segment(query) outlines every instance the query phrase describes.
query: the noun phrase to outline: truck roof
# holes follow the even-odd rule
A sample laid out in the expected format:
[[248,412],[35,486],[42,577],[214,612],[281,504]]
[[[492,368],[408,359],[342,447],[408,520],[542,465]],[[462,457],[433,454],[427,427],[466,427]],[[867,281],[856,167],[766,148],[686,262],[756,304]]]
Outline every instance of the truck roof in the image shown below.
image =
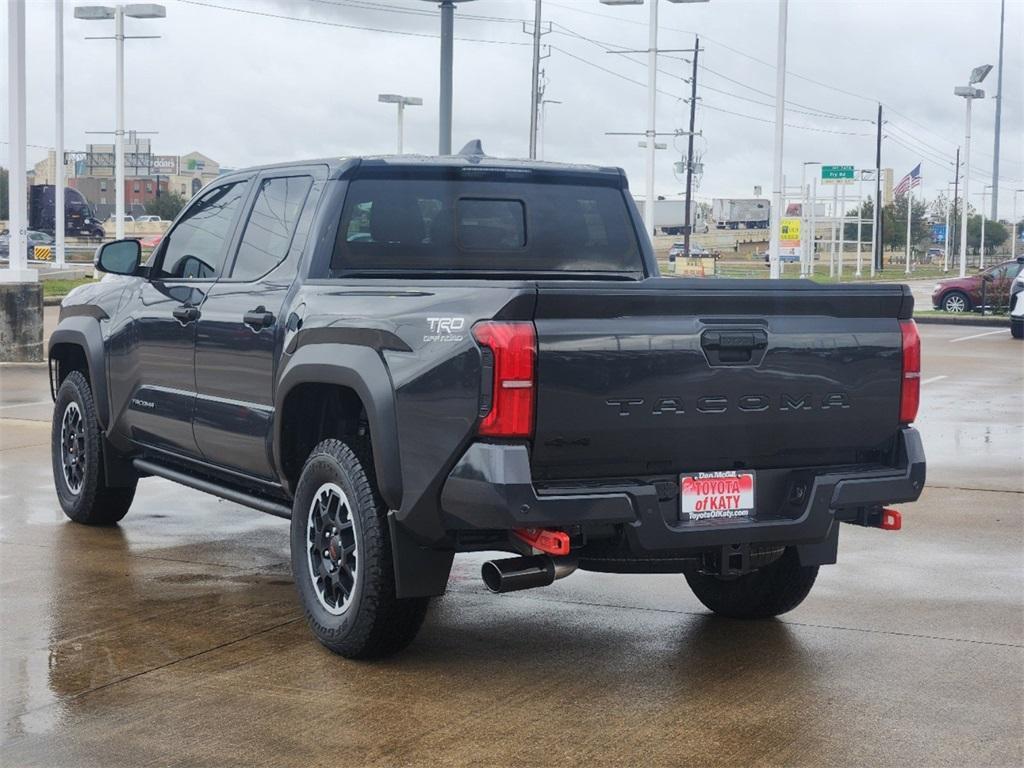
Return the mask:
[[355,174],[359,168],[385,168],[397,170],[404,168],[414,169],[443,168],[459,169],[472,168],[499,170],[505,169],[523,172],[537,171],[549,174],[594,175],[616,178],[623,187],[627,186],[624,171],[619,167],[561,163],[546,161],[511,158],[499,158],[467,152],[480,147],[478,142],[470,142],[459,154],[446,156],[428,155],[383,155],[323,158],[255,166],[238,170],[233,173],[250,173],[256,171],[314,165],[328,166],[330,178],[340,178]]

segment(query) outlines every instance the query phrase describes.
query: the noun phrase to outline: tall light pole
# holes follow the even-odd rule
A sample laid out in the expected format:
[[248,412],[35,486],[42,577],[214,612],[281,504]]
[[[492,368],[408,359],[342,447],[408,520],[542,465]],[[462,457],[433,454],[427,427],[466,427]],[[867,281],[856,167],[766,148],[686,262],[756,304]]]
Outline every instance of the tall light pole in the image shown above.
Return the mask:
[[65,267],[65,192],[64,139],[64,75],[63,38],[63,0],[55,0],[54,6],[55,14],[55,157],[55,201],[54,205],[55,239],[55,263],[58,268]]
[[1013,195],[1013,218],[1011,231],[1012,235],[1011,244],[1011,259],[1016,259],[1016,247],[1018,236],[1017,230],[1018,226],[1017,201],[1017,195],[1020,193],[1024,193],[1024,189],[1015,189]]
[[[116,108],[115,150],[115,239],[124,239],[125,198],[124,123],[124,42],[126,38],[124,31],[124,16],[140,19],[163,18],[167,15],[164,6],[153,3],[139,3],[126,5],[106,6],[77,6],[74,12],[75,18],[86,20],[106,20],[113,19],[115,23],[116,59],[116,86],[115,90]],[[132,36],[140,38],[152,36]]]
[[981,193],[982,202],[981,207],[980,251],[980,258],[979,269],[984,269],[985,265],[985,235],[986,213],[985,208],[987,192],[988,189],[994,189],[993,185],[985,185]]
[[1001,4],[997,83],[994,135],[992,186],[993,187],[991,217],[993,221],[998,221],[998,203],[1001,117],[1002,91],[1005,13],[1005,0],[1002,0]]
[[969,192],[970,158],[971,106],[973,99],[984,98],[985,94],[983,90],[974,86],[983,81],[991,69],[993,65],[982,65],[972,70],[968,86],[954,87],[954,95],[964,98],[966,103],[964,161],[964,176],[963,207],[964,211],[961,227],[960,262],[959,276],[963,279],[966,275],[967,223]]
[[[814,222],[814,206],[816,201],[811,196],[807,187],[806,179],[807,165],[821,165],[820,161],[806,161],[802,163],[801,178],[801,194],[804,201],[801,207],[801,248],[802,254],[801,265],[801,277],[807,277],[813,268],[814,248],[814,223],[811,224],[810,240],[808,249],[808,240],[806,232],[808,222]],[[810,198],[810,216],[807,210],[807,203]]]
[[468,0],[426,0],[437,4],[440,9],[440,30],[441,34],[440,51],[439,121],[439,155],[451,155],[452,133],[453,69],[454,12],[456,3],[470,1]]
[[[659,0],[650,0],[649,6],[648,51],[648,87],[647,102],[648,115],[646,137],[646,202],[644,208],[644,221],[647,234],[653,237],[654,230],[655,169],[656,143],[657,70],[658,10]],[[602,4],[611,6],[626,5],[642,5],[646,0],[599,0]],[[706,2],[710,0],[668,0],[674,3],[690,3]]]
[[951,227],[950,216],[953,202],[949,195],[954,182],[947,182],[947,190],[946,188],[947,199],[945,209],[945,222],[944,251],[943,256],[944,264],[943,271],[948,273],[950,238],[950,225]]
[[786,46],[787,42],[788,0],[779,0],[777,55],[776,73],[774,159],[773,168],[773,191],[769,251],[770,279],[779,279],[781,275],[779,256],[779,242],[782,210],[782,174],[784,133]]
[[0,282],[35,282],[37,278],[36,270],[28,268],[27,259],[26,152],[26,83],[25,0],[8,0],[8,108],[9,112],[8,131],[10,159],[8,192],[9,212],[9,260],[7,269],[0,270]]
[[418,97],[409,97],[396,94],[379,94],[378,101],[382,103],[393,103],[397,105],[397,154],[401,155],[403,152],[403,124],[404,110],[405,106],[418,106],[423,104],[422,98]]

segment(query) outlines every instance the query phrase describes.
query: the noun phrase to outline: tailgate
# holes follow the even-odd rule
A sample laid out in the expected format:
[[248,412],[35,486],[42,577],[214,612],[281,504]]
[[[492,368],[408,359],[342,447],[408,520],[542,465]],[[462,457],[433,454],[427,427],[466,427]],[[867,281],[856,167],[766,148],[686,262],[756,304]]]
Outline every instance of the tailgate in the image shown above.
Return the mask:
[[535,319],[538,340],[536,425],[532,461],[537,479],[611,477],[742,468],[772,468],[853,463],[886,449],[897,432],[902,360],[899,318],[911,316],[913,302],[908,289],[900,285],[824,286],[798,281],[701,281],[657,278],[631,285],[539,283]]

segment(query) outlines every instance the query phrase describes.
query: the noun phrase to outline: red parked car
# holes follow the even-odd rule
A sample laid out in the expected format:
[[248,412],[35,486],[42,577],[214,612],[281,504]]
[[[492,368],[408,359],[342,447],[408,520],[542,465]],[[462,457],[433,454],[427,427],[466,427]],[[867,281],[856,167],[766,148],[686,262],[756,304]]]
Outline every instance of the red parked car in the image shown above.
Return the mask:
[[964,312],[979,308],[984,304],[991,307],[1007,306],[1011,283],[1024,267],[1024,256],[1014,261],[1007,261],[978,273],[961,278],[950,278],[939,281],[934,288],[932,296],[932,304],[935,309],[950,312]]

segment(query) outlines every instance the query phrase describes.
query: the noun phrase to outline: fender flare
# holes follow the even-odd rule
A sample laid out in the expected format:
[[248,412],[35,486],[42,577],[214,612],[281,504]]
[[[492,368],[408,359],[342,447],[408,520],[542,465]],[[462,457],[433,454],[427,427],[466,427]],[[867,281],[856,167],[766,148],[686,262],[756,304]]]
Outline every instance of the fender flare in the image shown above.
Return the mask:
[[284,404],[290,391],[299,385],[309,383],[335,385],[352,389],[362,401],[370,428],[374,467],[379,491],[391,510],[400,507],[403,492],[394,391],[391,377],[379,353],[371,347],[336,343],[315,343],[302,346],[298,349],[282,370],[275,393],[275,419],[272,451],[275,470],[280,478],[286,478],[281,452]]
[[97,318],[89,315],[79,315],[64,318],[60,321],[50,337],[48,345],[48,363],[50,371],[51,395],[56,398],[55,378],[53,374],[54,349],[59,345],[73,345],[81,348],[85,356],[88,368],[90,382],[97,411],[97,417],[101,427],[105,430],[110,427],[110,407],[105,358],[105,349],[100,325]]

